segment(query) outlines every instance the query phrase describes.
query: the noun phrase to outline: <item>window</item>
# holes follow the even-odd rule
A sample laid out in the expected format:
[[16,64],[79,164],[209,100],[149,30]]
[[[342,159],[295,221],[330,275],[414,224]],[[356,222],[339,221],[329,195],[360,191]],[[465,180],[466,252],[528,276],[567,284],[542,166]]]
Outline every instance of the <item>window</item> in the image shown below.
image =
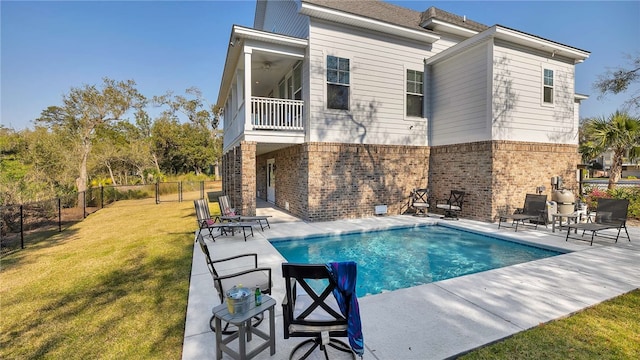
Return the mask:
[[349,95],[350,73],[350,68],[349,59],[341,58],[333,56],[327,56],[327,108],[332,109],[349,110]]
[[424,82],[424,72],[413,70],[407,70],[406,81],[406,115],[408,116],[423,117],[423,106],[424,90],[423,86]]
[[553,104],[554,100],[554,71],[549,69],[544,69],[543,74],[544,79],[543,80],[543,102],[549,104]]

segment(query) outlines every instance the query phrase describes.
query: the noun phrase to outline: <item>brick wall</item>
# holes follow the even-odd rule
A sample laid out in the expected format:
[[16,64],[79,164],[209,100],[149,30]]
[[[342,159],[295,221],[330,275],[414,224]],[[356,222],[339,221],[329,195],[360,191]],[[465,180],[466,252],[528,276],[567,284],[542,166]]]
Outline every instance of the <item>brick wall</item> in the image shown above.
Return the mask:
[[247,216],[255,216],[256,200],[256,142],[241,142],[240,145],[232,149],[223,155],[222,176],[223,182],[222,187],[224,194],[228,196],[231,203],[236,209],[240,213]]
[[[223,189],[228,194],[233,194],[232,203],[247,213],[255,210],[255,197],[259,189],[262,198],[266,200],[266,160],[275,158],[276,170],[275,175],[276,205],[307,221],[325,221],[373,216],[375,205],[384,204],[388,206],[388,215],[406,212],[411,189],[428,185],[434,198],[444,200],[452,189],[467,191],[461,217],[494,222],[500,212],[510,212],[523,205],[525,193],[535,193],[536,187],[543,185],[547,188],[546,193],[551,200],[551,176],[563,176],[564,187],[577,193],[576,167],[580,159],[576,146],[502,141],[487,141],[435,147],[415,147],[329,143],[308,143],[296,145],[255,158],[255,143],[246,143],[226,154],[223,169]],[[228,174],[242,175],[242,186],[237,179],[229,179]],[[435,201],[430,211],[435,212]]]
[[305,143],[260,156],[257,161],[258,164],[266,163],[267,159],[274,158],[276,166],[276,205],[284,209],[288,208],[291,213],[307,221],[327,221],[339,219],[374,216],[374,205],[388,205],[388,214],[397,214],[406,211],[408,199],[413,188],[426,186],[429,157],[429,148],[380,145],[366,145],[331,143]]
[[518,207],[522,207],[526,193],[535,193],[536,187],[544,185],[549,201],[551,197],[551,189],[550,180],[552,176],[563,176],[564,187],[577,193],[576,167],[580,159],[576,145],[567,145],[498,141],[489,141],[433,147],[431,148],[430,179],[429,187],[438,198],[443,198],[453,189],[467,191],[465,202],[461,213],[461,217],[494,222],[500,212],[511,212]]

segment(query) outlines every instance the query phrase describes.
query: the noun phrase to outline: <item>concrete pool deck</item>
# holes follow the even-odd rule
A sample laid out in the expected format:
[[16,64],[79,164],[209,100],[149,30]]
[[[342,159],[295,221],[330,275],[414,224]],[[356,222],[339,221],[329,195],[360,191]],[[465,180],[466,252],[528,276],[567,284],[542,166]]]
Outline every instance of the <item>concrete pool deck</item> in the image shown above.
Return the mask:
[[[281,271],[282,256],[268,243],[270,239],[370,230],[437,222],[464,229],[476,230],[496,236],[530,243],[571,253],[400,290],[359,298],[365,346],[365,359],[442,359],[449,358],[557,318],[561,318],[640,287],[640,228],[628,227],[632,242],[621,237],[616,245],[609,239],[597,239],[591,247],[588,242],[572,240],[565,242],[565,231],[551,233],[551,228],[526,229],[516,232],[508,228],[498,229],[496,224],[467,220],[447,221],[434,217],[419,217],[403,215],[313,223],[308,223],[259,202],[258,215],[273,215],[270,229],[254,230],[255,236],[243,241],[242,235],[220,237],[214,242],[206,240],[213,257],[218,258],[249,252],[258,253],[259,265],[271,267],[273,280],[272,296],[276,301],[276,354],[269,357],[269,351],[263,351],[255,359],[287,359],[291,350],[302,338],[285,340],[283,336],[281,300],[284,296],[284,282]],[[202,253],[195,242],[182,359],[215,359],[215,336],[208,326],[212,307],[220,303]],[[259,327],[266,330],[268,322],[263,322]],[[231,359],[226,353],[222,359]]]

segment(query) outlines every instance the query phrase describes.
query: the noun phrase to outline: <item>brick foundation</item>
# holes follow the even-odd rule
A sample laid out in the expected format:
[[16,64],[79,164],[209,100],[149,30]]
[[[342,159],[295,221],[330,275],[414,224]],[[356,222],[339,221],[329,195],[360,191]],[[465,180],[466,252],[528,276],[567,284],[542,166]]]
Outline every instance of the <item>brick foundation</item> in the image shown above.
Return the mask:
[[[512,211],[523,204],[526,193],[534,193],[537,186],[546,185],[546,195],[551,199],[550,177],[562,175],[565,188],[577,191],[576,167],[580,159],[576,145],[566,145],[497,141],[487,141],[434,147],[417,147],[328,143],[305,143],[255,157],[255,143],[244,142],[238,147],[224,155],[223,172],[223,189],[231,198],[233,204],[247,214],[255,214],[255,196],[266,199],[266,161],[275,158],[275,179],[276,205],[307,221],[329,221],[339,219],[374,216],[374,205],[387,205],[389,214],[400,214],[406,212],[411,189],[428,185],[435,199],[444,199],[452,189],[467,191],[461,217],[485,221],[495,221],[499,213]],[[431,211],[437,211],[433,202]]]

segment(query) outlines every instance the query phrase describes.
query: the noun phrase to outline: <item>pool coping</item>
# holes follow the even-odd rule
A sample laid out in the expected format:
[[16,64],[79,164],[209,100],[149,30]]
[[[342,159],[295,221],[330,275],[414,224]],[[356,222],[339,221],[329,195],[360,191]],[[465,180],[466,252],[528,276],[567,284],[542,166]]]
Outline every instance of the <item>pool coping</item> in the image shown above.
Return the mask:
[[[551,233],[550,229],[528,230],[515,232],[511,229],[497,229],[497,225],[469,220],[448,221],[437,218],[399,215],[318,223],[289,220],[281,222],[271,221],[271,229],[260,232],[246,242],[230,237],[217,238],[215,243],[207,240],[216,258],[249,251],[259,253],[260,266],[270,266],[273,272],[273,296],[279,303],[284,295],[284,291],[280,265],[284,260],[268,241],[272,239],[378,230],[435,223],[468,231],[489,232],[491,236],[568,253],[548,258],[385,293],[359,298],[365,342],[365,356],[376,359],[440,359],[453,357],[545,322],[572,314],[582,309],[640,287],[640,246],[622,239],[615,245],[608,241],[596,242],[592,248],[587,242],[572,241],[564,242],[563,232]],[[182,359],[196,359],[216,356],[214,336],[208,326],[211,308],[219,302],[200,250],[194,247],[194,252]],[[266,351],[256,359],[287,359],[290,349],[302,340],[298,339],[284,340],[282,333],[282,310],[276,305],[277,353],[271,358]],[[640,239],[640,229],[630,228],[632,239]]]

